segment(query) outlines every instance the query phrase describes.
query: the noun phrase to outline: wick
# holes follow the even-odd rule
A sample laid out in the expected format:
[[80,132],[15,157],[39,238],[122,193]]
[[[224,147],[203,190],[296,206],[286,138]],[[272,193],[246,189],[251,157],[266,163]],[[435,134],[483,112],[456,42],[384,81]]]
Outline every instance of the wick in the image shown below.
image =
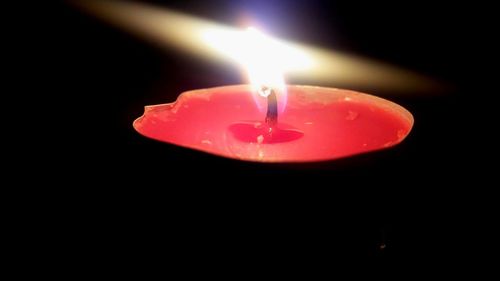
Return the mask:
[[267,91],[271,92],[267,96],[267,100],[268,104],[266,117],[265,120],[266,123],[269,128],[270,133],[277,124],[278,118],[277,98],[274,90],[265,86],[261,87],[261,91],[265,92]]

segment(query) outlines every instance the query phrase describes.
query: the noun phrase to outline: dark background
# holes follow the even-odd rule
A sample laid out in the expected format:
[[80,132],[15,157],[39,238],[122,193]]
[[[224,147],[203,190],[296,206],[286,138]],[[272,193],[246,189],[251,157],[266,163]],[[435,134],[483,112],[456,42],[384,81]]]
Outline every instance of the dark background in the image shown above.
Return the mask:
[[[50,169],[36,177],[66,188],[49,191],[60,204],[53,212],[60,214],[79,206],[67,219],[70,241],[79,244],[67,252],[88,252],[97,260],[119,262],[123,265],[141,263],[186,268],[186,274],[219,271],[228,273],[230,268],[238,270],[237,276],[255,274],[266,268],[273,268],[284,274],[317,273],[338,274],[332,270],[339,258],[354,267],[353,273],[383,276],[411,276],[438,268],[443,274],[467,269],[457,265],[477,255],[467,254],[480,243],[473,234],[481,233],[481,216],[476,214],[478,200],[483,200],[483,166],[478,158],[487,144],[488,131],[494,130],[483,121],[492,112],[485,110],[484,99],[490,80],[481,65],[489,60],[484,36],[488,26],[481,15],[482,5],[449,1],[222,1],[147,1],[169,8],[229,24],[235,24],[241,14],[254,16],[276,36],[377,59],[423,73],[454,87],[445,91],[412,94],[366,91],[393,100],[410,110],[416,119],[414,129],[402,144],[392,149],[337,161],[307,165],[273,165],[245,163],[178,148],[141,137],[132,128],[132,121],[142,114],[144,105],[170,102],[185,90],[242,83],[238,69],[209,63],[173,50],[160,49],[60,2],[44,11],[41,31],[36,33],[35,63],[32,91],[26,94],[36,118],[29,118],[25,149],[29,151],[29,164],[34,170]],[[448,269],[442,261],[457,260]],[[406,271],[405,275],[396,274],[397,269]],[[466,188],[458,188],[459,181]]]

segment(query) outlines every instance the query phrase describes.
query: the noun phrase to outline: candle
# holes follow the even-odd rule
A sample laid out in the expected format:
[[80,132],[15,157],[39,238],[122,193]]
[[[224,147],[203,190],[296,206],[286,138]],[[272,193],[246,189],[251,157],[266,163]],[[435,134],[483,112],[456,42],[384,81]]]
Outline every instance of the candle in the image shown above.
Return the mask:
[[334,159],[389,147],[402,141],[408,134],[413,124],[413,119],[410,113],[403,108],[389,101],[369,95],[346,90],[305,86],[286,86],[283,77],[284,70],[302,68],[311,64],[307,56],[275,41],[252,27],[245,32],[234,35],[206,33],[205,39],[209,45],[226,54],[244,66],[252,84],[222,87],[185,92],[173,103],[146,107],[145,114],[134,122],[134,128],[143,135],[161,141],[226,157],[244,160],[267,162],[308,162]]
[[[137,119],[133,125],[138,132],[147,137],[172,144],[226,157],[243,160],[267,162],[305,162],[329,160],[391,147],[401,142],[409,133],[413,124],[413,116],[402,107],[389,101],[370,95],[347,90],[308,86],[296,86],[290,85],[286,87],[287,100],[286,107],[279,115],[276,125],[266,124],[266,109],[261,108],[255,100],[256,95],[255,88],[249,85],[234,85],[186,92],[181,94],[175,103],[146,106],[144,115]],[[269,127],[273,127],[274,131],[269,133]]]

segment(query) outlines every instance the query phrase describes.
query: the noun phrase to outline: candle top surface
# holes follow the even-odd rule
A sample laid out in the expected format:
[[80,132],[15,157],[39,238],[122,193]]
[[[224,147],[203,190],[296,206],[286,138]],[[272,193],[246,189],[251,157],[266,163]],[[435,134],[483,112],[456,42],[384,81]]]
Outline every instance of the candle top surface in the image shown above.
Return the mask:
[[406,109],[390,101],[370,95],[348,90],[320,87],[287,85],[287,106],[280,115],[277,127],[278,133],[270,139],[259,133],[264,123],[265,111],[256,104],[253,88],[248,85],[235,85],[183,92],[174,103],[147,106],[143,115],[133,122],[134,127],[140,134],[153,139],[234,159],[263,162],[309,162],[330,160],[382,149],[398,144],[408,135],[413,125],[413,117]]

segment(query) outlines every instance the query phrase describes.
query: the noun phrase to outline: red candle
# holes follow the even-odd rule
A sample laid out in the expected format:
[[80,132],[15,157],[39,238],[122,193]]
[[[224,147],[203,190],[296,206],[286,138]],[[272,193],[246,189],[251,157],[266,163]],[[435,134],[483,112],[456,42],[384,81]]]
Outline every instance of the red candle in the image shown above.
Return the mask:
[[266,112],[269,116],[269,108],[262,107],[259,100],[263,100],[250,85],[237,85],[184,92],[174,103],[146,106],[144,115],[134,121],[134,128],[144,136],[168,143],[234,159],[267,162],[305,162],[330,160],[391,147],[401,142],[409,133],[413,124],[413,117],[406,109],[392,102],[370,95],[347,90],[307,86],[287,86],[285,92],[286,106],[283,101],[283,95],[278,95],[280,108],[276,124],[266,121]]

